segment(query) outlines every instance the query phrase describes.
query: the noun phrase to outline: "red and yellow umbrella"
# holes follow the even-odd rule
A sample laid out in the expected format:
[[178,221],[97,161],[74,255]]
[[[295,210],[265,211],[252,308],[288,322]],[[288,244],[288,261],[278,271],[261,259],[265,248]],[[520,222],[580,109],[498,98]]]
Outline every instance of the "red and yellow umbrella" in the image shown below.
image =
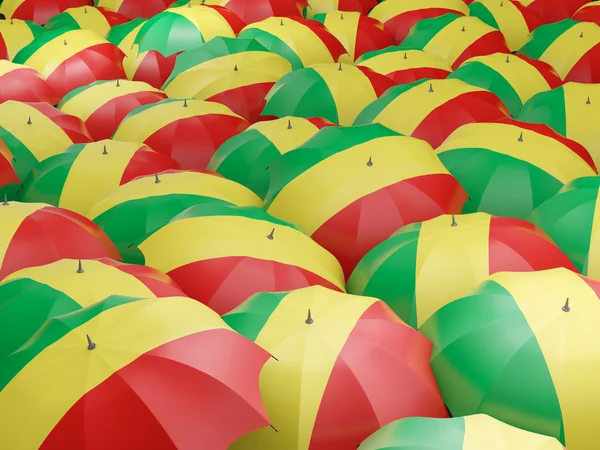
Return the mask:
[[590,22],[595,23],[600,26],[600,8],[597,6],[600,6],[596,1],[592,1],[582,6],[573,14],[572,19],[577,21],[584,22]]
[[95,140],[107,139],[111,137],[125,117],[132,111],[141,106],[156,103],[167,98],[165,94],[144,82],[123,80],[100,80],[89,85],[80,87],[68,93],[58,104],[58,108],[62,111],[80,118],[84,121],[91,137]]
[[551,0],[518,0],[524,5],[536,12],[542,17],[543,22],[548,24],[560,21],[569,18],[581,7],[589,1],[587,0],[562,0],[558,2]]
[[321,130],[311,139],[297,149],[283,155],[270,165],[271,183],[265,199],[265,206],[270,214],[298,225],[339,260],[347,278],[363,255],[403,225],[429,219],[445,213],[459,212],[468,195],[443,166],[430,146],[425,142],[401,135],[378,124],[359,127],[328,127]]
[[43,25],[52,17],[57,15],[69,8],[84,6],[93,6],[92,0],[3,0],[0,4],[0,13],[4,15],[6,19],[15,19],[28,20]]
[[246,129],[250,125],[247,121],[234,113],[227,107],[218,103],[202,101],[193,99],[189,100],[166,99],[162,101],[137,108],[127,115],[115,132],[112,138],[116,140],[136,142],[143,142],[156,151],[172,157],[185,169],[204,169],[219,146],[233,136]]
[[140,18],[149,18],[158,14],[168,8],[175,0],[94,0],[95,5],[118,13],[130,20],[134,20]]
[[301,18],[303,10],[308,4],[306,0],[252,0],[252,3],[247,0],[178,0],[173,3],[172,7],[177,6],[192,5],[216,5],[223,6],[235,13],[247,24],[258,22],[274,16],[277,17],[296,17]]
[[[226,449],[238,438],[269,423],[259,392],[259,373],[270,355],[258,346],[234,332],[213,312],[200,303],[185,297],[175,297],[143,299],[123,296],[111,296],[97,305],[51,319],[28,344],[3,361],[3,371],[0,380],[0,433],[12,449],[67,450],[121,448],[197,449],[198,443],[211,449]],[[26,423],[34,423],[35,427],[25,427]]]
[[292,449],[296,450],[323,449],[354,449],[370,434],[391,421],[412,416],[447,418],[447,412],[441,400],[429,364],[431,345],[429,341],[404,323],[380,300],[335,292],[321,287],[310,287],[290,292],[256,294],[223,318],[231,327],[269,352],[272,356],[261,372],[259,382],[271,426],[253,432],[236,442],[230,450]]
[[0,60],[0,103],[10,100],[26,102],[44,102],[52,105],[56,105],[60,99],[54,90],[42,76],[33,68],[1,59]]
[[34,38],[45,30],[41,27],[33,22],[14,19],[8,20],[0,20],[0,59],[12,60],[21,49],[32,42]]
[[44,27],[50,30],[62,28],[79,29],[91,30],[101,37],[105,37],[111,28],[116,25],[122,24],[128,21],[127,18],[117,13],[101,7],[79,6],[81,7],[70,8],[59,14],[53,17],[46,23]]
[[[379,123],[399,133],[419,138],[429,142],[434,148],[439,146],[455,129],[467,123],[493,121],[508,116],[508,111],[499,99],[489,91],[469,85],[457,79],[435,80],[424,79],[408,84],[396,86],[388,90],[383,96],[366,107],[357,118],[354,124],[359,125]],[[411,114],[405,114],[408,109]]]
[[108,80],[125,78],[123,66],[124,53],[116,46],[100,37],[90,30],[73,30],[65,28],[45,32],[37,37],[34,41],[22,49],[14,58],[14,62],[30,66],[36,69],[48,82],[55,90],[60,97],[77,88],[99,80]]
[[316,14],[323,13],[327,13],[333,11],[352,11],[359,12],[366,15],[368,12],[378,4],[378,0],[308,0],[308,6],[305,10],[305,15],[309,17]]

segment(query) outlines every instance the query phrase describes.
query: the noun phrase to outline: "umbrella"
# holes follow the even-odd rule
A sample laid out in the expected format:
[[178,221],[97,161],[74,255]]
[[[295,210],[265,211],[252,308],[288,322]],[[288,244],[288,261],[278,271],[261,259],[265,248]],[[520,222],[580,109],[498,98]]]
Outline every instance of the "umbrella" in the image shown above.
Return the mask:
[[[44,31],[42,27],[33,22],[14,19],[8,20],[0,20],[0,59],[5,59],[12,60],[19,51],[34,40],[34,38]],[[2,3],[0,3],[0,12],[1,14]]]
[[403,225],[432,218],[445,213],[459,213],[467,196],[463,189],[444,167],[426,142],[401,135],[378,124],[358,127],[326,127],[297,149],[285,154],[270,165],[271,182],[264,204],[270,214],[299,225],[319,243],[338,258],[347,277],[365,253]]
[[534,60],[522,55],[510,55],[502,53],[470,58],[447,77],[451,79],[455,78],[463,81],[470,85],[480,87],[496,94],[508,109],[513,117],[517,116],[524,103],[537,93],[557,88],[562,84],[562,80],[551,66],[541,61]]
[[470,198],[463,208],[463,212],[483,211],[494,215],[526,219],[537,206],[558,192],[563,186],[576,178],[597,175],[596,167],[590,155],[585,148],[575,142],[565,138],[544,125],[536,125],[509,119],[505,119],[490,123],[473,123],[462,126],[452,133],[436,151],[443,164],[465,189]]
[[[354,125],[361,125],[373,123],[379,123],[399,133],[425,140],[435,148],[439,146],[455,129],[467,123],[492,121],[506,117],[508,112],[500,100],[489,91],[469,85],[459,80],[435,80],[423,79],[413,83],[396,86],[388,90],[383,96],[366,107],[355,120]],[[409,109],[411,114],[405,114]]]
[[0,103],[10,100],[26,102],[44,102],[53,105],[57,104],[60,99],[53,89],[43,77],[35,69],[5,60],[0,60]]
[[199,442],[211,449],[225,449],[238,437],[269,423],[260,397],[258,381],[260,371],[269,357],[268,353],[231,330],[216,314],[198,302],[185,297],[172,297],[152,299],[112,296],[100,303],[82,310],[50,319],[31,341],[4,361],[0,390],[0,433],[13,450],[39,449],[81,450],[151,448],[187,450],[197,448]]
[[479,449],[494,450],[564,450],[563,446],[554,438],[529,432],[513,427],[484,414],[476,414],[471,416],[442,419],[414,417],[397,420],[383,427],[368,438],[359,446],[357,450],[378,450],[384,448],[390,450],[414,449],[418,448],[432,450],[475,450]]
[[554,68],[564,81],[570,81],[586,83],[600,83],[600,27],[594,23],[580,22],[571,19],[567,19],[560,22],[541,26],[533,32],[529,40],[518,52],[524,55],[548,63]]
[[86,86],[82,86],[68,93],[57,106],[61,111],[78,117],[85,122],[90,135],[95,141],[110,138],[114,133],[124,118],[132,111],[141,106],[158,102],[167,98],[165,94],[144,82],[123,80],[100,80]]
[[60,97],[77,88],[99,80],[111,80],[125,77],[122,63],[124,56],[122,51],[90,30],[72,30],[68,28],[63,28],[56,30],[46,31],[25,47],[15,56],[14,62],[30,66],[36,69],[43,76],[54,89]]
[[576,271],[575,267],[542,230],[521,219],[492,217],[484,212],[457,216],[444,215],[433,219],[401,228],[388,239],[370,251],[358,264],[347,284],[348,292],[359,295],[374,296],[386,302],[402,319],[415,328],[421,327],[429,317],[445,305],[462,296],[466,295],[492,274],[504,271],[521,272],[563,267]]
[[494,274],[472,293],[451,303],[440,310],[420,328],[434,343],[431,363],[443,397],[453,415],[458,416],[479,413],[488,414],[515,427],[557,438],[570,450],[587,450],[596,446],[598,429],[595,418],[600,411],[600,397],[595,376],[590,376],[600,368],[600,341],[591,338],[600,318],[599,283],[568,270],[559,269],[522,273],[507,272]]
[[351,63],[367,52],[382,49],[391,46],[394,42],[390,35],[384,29],[383,24],[376,19],[365,16],[358,12],[344,12],[337,11],[333,12],[318,14],[311,16],[313,20],[323,23],[328,30],[343,44],[347,51],[347,55],[343,55],[339,60]]
[[248,122],[225,106],[218,103],[195,100],[166,99],[162,101],[137,108],[127,115],[115,132],[112,138],[116,140],[139,142],[144,142],[153,149],[173,158],[184,168],[205,168],[213,154],[221,144],[234,135],[244,130],[249,126]]
[[0,361],[18,349],[39,330],[47,319],[72,312],[94,304],[109,296],[117,294],[126,296],[147,298],[179,296],[184,296],[176,284],[167,276],[158,271],[147,267],[126,264],[107,258],[95,260],[80,261],[69,259],[63,259],[47,265],[23,269],[11,274],[0,283]]
[[366,67],[380,74],[385,75],[397,84],[406,84],[426,78],[433,79],[442,79],[447,77],[451,73],[452,69],[444,59],[438,56],[418,50],[405,50],[397,46],[392,46],[381,50],[377,50],[366,53],[356,60],[356,65],[360,67]]
[[464,15],[468,15],[469,10],[461,0],[387,0],[380,3],[369,12],[369,16],[374,18],[385,24],[385,28],[394,39],[395,44],[400,44],[409,34],[410,29],[421,20],[431,18],[442,16],[449,13]]
[[18,19],[31,21],[43,25],[52,17],[60,13],[69,8],[81,6],[92,6],[92,0],[3,0],[0,4],[0,13],[4,15],[6,19]]
[[234,112],[252,122],[258,121],[264,104],[264,98],[277,80],[292,70],[290,62],[281,56],[268,50],[255,40],[218,37],[194,49],[178,54],[174,70],[161,89],[171,98],[193,98],[221,103],[229,107]]
[[310,16],[321,13],[327,13],[333,11],[355,11],[366,15],[370,10],[378,4],[378,0],[308,0],[308,6],[305,10],[305,15]]
[[577,21],[584,22],[593,22],[600,26],[600,8],[598,8],[599,4],[594,0],[582,6],[573,14],[572,19]]
[[320,63],[330,63],[337,62],[340,57],[346,53],[344,46],[319,22],[295,18],[273,17],[249,25],[240,32],[238,38],[255,39],[262,45],[271,51],[284,57],[291,63],[294,70]]
[[443,417],[447,415],[429,365],[431,343],[398,319],[384,303],[374,298],[354,296],[318,287],[312,287],[290,292],[256,294],[223,318],[232,328],[258,344],[272,355],[260,374],[260,388],[272,426],[255,431],[235,443],[230,450],[288,449],[292,450],[356,448],[361,441],[381,426],[393,420],[410,416]]
[[321,117],[339,125],[348,126],[352,124],[363,109],[383,95],[385,91],[394,85],[392,80],[365,67],[359,67],[344,63],[330,64],[316,64],[308,68],[295,70],[281,78],[273,87],[267,95],[262,115],[278,117],[293,116],[308,118],[313,117]]
[[95,5],[118,13],[124,16],[128,19],[132,21],[139,18],[149,18],[158,14],[168,8],[175,0],[94,0]]
[[240,206],[261,206],[261,200],[247,188],[216,174],[203,171],[165,171],[152,176],[140,177],[118,187],[100,201],[86,215],[102,228],[123,254],[127,253],[128,247],[139,245],[148,234],[152,233],[167,224],[170,219],[190,207],[202,202],[223,201]]
[[263,199],[269,189],[270,177],[268,170],[271,164],[280,156],[300,146],[316,134],[320,129],[334,124],[326,120],[318,118],[305,119],[290,116],[279,119],[259,122],[252,125],[244,131],[234,136],[221,145],[212,158],[207,168],[219,173],[229,179],[237,182],[249,188]]
[[521,3],[539,14],[542,18],[543,22],[548,24],[561,21],[561,20],[569,18],[581,7],[589,1],[587,0],[562,0],[558,2],[551,0],[520,0]]
[[206,4],[223,6],[237,15],[247,24],[258,22],[274,16],[281,17],[296,17],[301,18],[304,8],[308,5],[306,0],[252,0],[252,2],[244,0],[176,0],[171,7],[189,5],[202,5]]
[[45,203],[74,211],[85,216],[94,204],[101,200],[119,186],[125,184],[139,176],[150,175],[165,170],[178,168],[178,164],[167,156],[153,151],[144,144],[106,140],[85,144],[76,144],[69,147],[62,153],[49,157],[36,166],[24,182],[24,189],[20,201]]
[[45,24],[45,28],[50,30],[62,28],[79,29],[91,30],[101,37],[105,37],[111,28],[116,25],[122,24],[128,21],[127,18],[113,11],[101,7],[79,6],[80,7],[70,8],[59,14],[53,17]]
[[191,207],[174,217],[166,224],[146,237],[137,247],[139,255],[130,262],[139,262],[169,274],[181,287],[186,294],[204,303],[220,314],[227,313],[251,295],[259,292],[291,290],[318,284],[338,291],[344,289],[343,273],[337,259],[293,225],[273,217],[257,207],[239,207],[222,201],[201,203]]

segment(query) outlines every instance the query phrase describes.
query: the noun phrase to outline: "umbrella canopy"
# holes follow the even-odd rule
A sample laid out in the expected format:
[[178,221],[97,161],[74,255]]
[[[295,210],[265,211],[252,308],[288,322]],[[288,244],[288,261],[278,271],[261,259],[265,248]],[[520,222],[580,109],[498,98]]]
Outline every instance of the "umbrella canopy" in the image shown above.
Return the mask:
[[[199,442],[211,449],[226,449],[235,439],[268,423],[258,384],[260,370],[270,356],[266,351],[234,332],[213,312],[200,303],[185,297],[172,297],[152,299],[112,296],[100,303],[82,310],[50,319],[29,343],[5,360],[0,385],[0,433],[14,450],[39,449],[89,450],[134,448],[189,449],[197,448]],[[23,428],[29,420],[36,426]]]
[[182,288],[186,294],[204,303],[220,314],[228,312],[254,293],[261,292],[291,290],[318,284],[338,291],[344,290],[344,279],[342,270],[337,259],[292,224],[280,220],[268,214],[258,207],[238,207],[222,201],[201,203],[191,207],[174,217],[166,224],[151,234],[138,246],[139,253],[137,262],[150,266],[170,275]]
[[470,85],[480,87],[496,94],[508,109],[513,117],[517,116],[524,103],[535,94],[559,87],[563,83],[556,72],[549,64],[520,55],[510,55],[502,53],[496,53],[491,55],[471,58],[467,60],[458,68],[447,77],[451,79],[455,78],[463,81]]
[[175,0],[94,0],[94,4],[98,7],[102,7],[120,14],[130,20],[134,20],[140,18],[149,18],[158,14],[168,8]]
[[218,103],[202,101],[193,99],[189,100],[167,99],[159,102],[137,108],[127,115],[115,132],[112,138],[116,140],[139,142],[145,143],[153,149],[171,157],[187,169],[202,169],[206,167],[213,154],[219,146],[234,135],[245,130],[250,125],[247,121],[234,113],[227,107]]
[[378,0],[308,0],[308,6],[305,10],[305,15],[310,17],[310,16],[321,13],[327,13],[333,11],[355,11],[366,15],[370,10],[378,4]]
[[277,17],[272,17],[249,25],[240,32],[239,37],[247,39],[255,39],[269,50],[286,58],[292,65],[293,70],[311,66],[315,64],[337,62],[340,57],[347,53],[342,43],[335,37],[319,22],[295,18]]
[[582,6],[573,14],[572,19],[577,21],[584,22],[591,22],[595,23],[600,26],[600,8],[598,8],[599,4],[595,1],[592,1]]
[[35,167],[23,184],[24,188],[20,201],[28,202],[41,202],[68,209],[86,216],[91,207],[119,186],[129,182],[138,176],[151,175],[165,170],[178,168],[178,164],[170,158],[152,150],[144,144],[106,140],[85,144],[76,144],[69,147],[63,152],[48,158]]
[[518,51],[523,55],[546,62],[554,68],[564,81],[572,81],[586,83],[600,83],[600,27],[594,23],[586,22],[578,22],[571,19],[567,19],[560,22],[542,26],[533,32],[529,41]]
[[420,50],[405,50],[397,46],[391,46],[384,49],[368,52],[364,54],[356,60],[356,65],[360,67],[366,67],[380,74],[385,75],[397,84],[406,84],[426,78],[433,79],[444,79],[450,74],[452,70],[449,64],[442,58],[436,55],[424,52]]
[[73,115],[84,121],[91,137],[96,141],[110,138],[127,115],[138,107],[158,102],[167,98],[166,94],[144,82],[123,80],[101,80],[78,88],[68,93],[58,104],[58,108],[65,113]]
[[469,10],[461,0],[387,0],[380,3],[369,12],[369,16],[378,20],[384,24],[385,28],[394,39],[396,44],[400,44],[409,34],[410,29],[421,20],[431,18],[442,16],[449,13],[461,15],[468,15]]
[[431,363],[443,397],[452,414],[458,416],[479,413],[485,413],[516,427],[557,438],[570,450],[586,450],[596,445],[598,429],[595,418],[600,411],[600,398],[596,378],[589,375],[600,369],[600,341],[591,338],[600,319],[599,283],[568,270],[558,269],[523,273],[507,272],[494,274],[473,293],[451,303],[437,312],[420,330],[434,342]]
[[4,15],[6,19],[18,19],[31,21],[43,25],[52,17],[70,8],[82,6],[90,6],[93,4],[92,0],[3,0],[0,4],[0,13]]
[[176,0],[171,7],[189,5],[218,5],[223,6],[237,15],[247,24],[258,22],[274,16],[279,17],[296,17],[301,18],[303,10],[309,4],[304,0],[254,0],[251,2],[244,0]]
[[392,80],[367,68],[343,63],[335,64],[316,64],[309,68],[296,70],[282,77],[273,87],[266,97],[266,104],[261,115],[278,117],[293,116],[308,118],[313,117],[322,117],[336,124],[344,126],[351,126],[363,109],[383,95],[385,91],[394,85]]
[[280,119],[259,122],[252,125],[243,132],[236,135],[228,140],[216,151],[208,165],[208,169],[219,173],[229,179],[237,182],[249,188],[260,197],[264,198],[268,190],[270,181],[269,166],[282,155],[302,145],[317,133],[320,129],[334,124],[324,119],[316,118],[309,119],[293,117],[284,117]]
[[0,59],[0,103],[10,100],[26,102],[44,102],[52,105],[56,105],[60,99],[54,90],[39,72],[30,67],[14,63],[7,60]]
[[[15,19],[9,20],[0,20],[0,59],[12,60],[21,49],[32,42],[34,38],[45,30],[34,22]],[[0,2],[0,11],[3,5]]]
[[174,70],[161,89],[171,98],[193,98],[221,103],[229,107],[234,112],[252,122],[258,121],[264,104],[264,98],[277,80],[292,70],[292,66],[287,59],[270,51],[255,40],[218,37],[194,49],[178,54]]
[[339,60],[351,63],[367,52],[382,49],[393,45],[394,41],[384,28],[382,23],[372,17],[368,17],[358,12],[350,12],[336,11],[334,12],[317,14],[312,17],[313,20],[323,23],[328,30],[343,44],[347,51],[347,55],[343,55]]
[[122,24],[128,21],[127,18],[117,13],[101,7],[79,6],[81,7],[70,8],[59,14],[53,17],[45,24],[45,28],[50,30],[62,28],[79,29],[91,30],[101,37],[105,37],[111,28],[116,25]]
[[386,302],[402,319],[415,328],[421,327],[426,320],[438,310],[454,300],[469,293],[480,283],[496,272],[508,271],[521,272],[563,267],[576,271],[575,267],[569,260],[539,228],[519,219],[493,217],[483,212],[457,216],[444,215],[421,223],[417,223],[401,228],[388,239],[369,252],[358,264],[347,284],[348,292],[359,295],[375,296]]
[[562,0],[558,2],[551,0],[520,0],[521,3],[539,14],[545,24],[558,22],[564,19],[570,18],[578,9],[588,2],[588,0]]
[[384,448],[390,450],[404,450],[420,448],[431,450],[520,450],[524,449],[535,450],[564,450],[563,446],[554,438],[533,433],[513,427],[484,414],[477,414],[469,416],[441,419],[414,417],[399,420],[386,425],[372,435],[359,446],[357,450],[378,450]]
[[384,303],[376,299],[339,293],[320,287],[312,287],[290,292],[256,294],[223,318],[230,326],[268,351],[273,357],[266,364],[260,376],[260,388],[272,426],[255,431],[236,442],[230,450],[288,449],[293,450],[354,448],[368,435],[390,421],[409,416],[446,417],[447,413],[439,395],[429,364],[431,344],[426,339],[399,320]]
[[444,167],[426,142],[401,135],[378,124],[359,127],[326,127],[299,148],[283,155],[270,165],[271,183],[265,199],[265,206],[270,214],[299,225],[320,244],[336,256],[348,277],[363,255],[403,225],[429,219],[445,213],[459,213],[467,196],[463,189]]
[[89,30],[72,30],[68,28],[62,28],[57,30],[47,31],[40,35],[31,43],[22,49],[14,58],[14,62],[30,66],[36,69],[44,77],[57,93],[61,97],[74,89],[91,83],[98,80],[108,80],[125,78],[123,63],[124,53],[117,47]]
[[596,167],[590,155],[583,146],[561,136],[545,125],[531,124],[508,119],[490,123],[474,123],[465,125],[457,129],[436,151],[443,164],[465,189],[471,200],[465,203],[463,212],[483,211],[494,215],[526,219],[537,206],[558,192],[563,186],[576,178],[597,175]]
[[[356,125],[379,123],[399,133],[419,138],[429,142],[434,148],[439,146],[455,129],[467,123],[492,121],[506,117],[508,113],[507,109],[495,95],[488,91],[465,83],[457,79],[439,80],[422,79],[413,83],[396,86],[388,90],[383,96],[366,107],[359,115],[354,123]],[[411,114],[405,114],[409,109]]]

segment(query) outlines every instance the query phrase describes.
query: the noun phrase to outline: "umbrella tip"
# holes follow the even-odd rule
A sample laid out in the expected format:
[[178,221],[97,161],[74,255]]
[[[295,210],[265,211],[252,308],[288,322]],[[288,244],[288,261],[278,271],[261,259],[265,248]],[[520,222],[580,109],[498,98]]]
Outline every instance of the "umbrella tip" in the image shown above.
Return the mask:
[[283,19],[280,19],[280,26],[283,26],[284,24]]
[[407,53],[405,50],[403,57],[403,59],[407,59]]
[[586,102],[586,104],[589,104],[587,105],[591,104],[591,101],[589,96],[588,96]]
[[308,313],[307,318],[305,321],[306,324],[313,324],[314,322],[314,321],[311,314],[311,311],[312,310],[308,309]]
[[366,164],[366,165],[370,167],[373,166],[372,157],[370,156]]
[[65,38],[63,45],[65,45],[66,47],[67,43],[66,39]]
[[432,85],[432,83],[430,83],[429,86],[429,91],[427,92],[432,93],[434,92]]
[[96,348],[96,344],[91,340],[90,336],[86,334],[86,336],[88,344],[87,349],[90,350],[94,350]]
[[505,60],[506,63],[510,63],[509,55],[506,56],[506,62]]
[[84,13],[87,13],[87,9],[88,8],[84,7]]
[[500,7],[503,7],[503,1],[501,0],[500,5]]
[[8,200],[8,198],[7,193],[4,193],[4,200],[2,204],[5,206],[9,205]]
[[161,182],[161,180],[159,178],[158,173],[155,173],[155,179],[154,183],[157,184]]
[[184,105],[184,107],[188,107],[187,100],[188,99],[184,99],[183,107]]
[[569,298],[567,298],[565,303],[563,307],[562,306],[562,311],[567,312],[569,312],[571,310],[569,306]]
[[116,81],[116,87],[120,87],[120,81],[118,78]]
[[235,64],[233,70],[236,71],[238,71],[238,67],[236,63],[236,66]]
[[338,69],[340,72],[342,69],[342,64],[343,63],[339,62]]
[[32,124],[31,116],[29,116],[28,119],[27,124],[30,125]]
[[518,137],[518,142],[522,142],[524,141],[523,136],[523,132],[521,132],[519,138]]
[[103,151],[102,153],[103,155],[107,155],[108,154],[106,145],[103,146]]
[[14,24],[12,17],[10,20],[10,24]]
[[456,215],[452,214],[451,219],[452,219],[451,223],[451,227],[456,227],[458,225],[456,221],[455,216]]
[[341,13],[340,18],[342,21],[344,19],[344,15],[345,14]]
[[464,32],[466,31],[465,25],[463,25],[461,31]]
[[78,266],[77,273],[84,273],[84,271],[82,265],[82,261],[80,260],[78,260]]
[[583,38],[584,35],[583,32],[581,32],[579,37],[582,38]]
[[292,129],[291,119],[288,119],[287,128],[288,129]]
[[267,239],[272,240],[274,239],[274,234],[275,228],[273,228],[269,234],[268,236],[267,234]]

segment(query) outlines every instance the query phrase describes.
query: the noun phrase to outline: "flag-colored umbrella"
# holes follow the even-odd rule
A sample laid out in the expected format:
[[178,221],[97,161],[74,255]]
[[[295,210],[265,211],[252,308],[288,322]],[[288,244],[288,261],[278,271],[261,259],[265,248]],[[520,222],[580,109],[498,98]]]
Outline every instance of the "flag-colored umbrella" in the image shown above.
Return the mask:
[[93,5],[92,0],[3,0],[0,4],[0,13],[4,15],[6,19],[18,19],[32,21],[38,24],[43,25],[52,17],[70,8],[82,6],[89,6]]
[[105,37],[109,31],[113,26],[125,23],[129,20],[120,14],[102,7],[81,6],[73,8],[70,8],[59,14],[53,17],[46,23],[44,27],[50,30],[62,28],[79,29],[91,30],[101,37]]
[[354,449],[365,438],[381,426],[394,420],[410,416],[447,417],[447,412],[440,398],[429,364],[431,343],[396,317],[385,304],[377,299],[339,293],[320,287],[311,287],[290,292],[256,294],[223,318],[233,329],[255,342],[272,355],[260,374],[260,389],[272,425],[245,436],[232,446],[231,450],[285,449],[290,450],[331,449]]
[[384,49],[368,52],[364,54],[356,60],[356,65],[360,67],[366,67],[374,71],[390,78],[397,84],[406,84],[426,78],[433,79],[441,79],[445,78],[450,74],[452,70],[449,64],[442,58],[436,55],[424,52],[420,50],[405,50],[397,46],[392,46]]
[[384,30],[383,24],[376,19],[364,15],[358,12],[352,12],[337,11],[327,13],[317,14],[312,17],[313,20],[323,23],[328,30],[343,44],[347,51],[347,55],[343,55],[339,60],[351,63],[367,52],[382,49],[393,45],[394,42],[389,33]]
[[265,199],[265,206],[270,214],[298,225],[339,260],[347,277],[365,253],[388,237],[393,232],[403,225],[429,219],[445,213],[459,213],[467,197],[463,189],[443,166],[432,149],[426,142],[401,135],[378,124],[358,127],[326,127],[299,148],[285,154],[273,162],[270,167],[271,183]]
[[317,133],[321,128],[334,125],[325,119],[315,118],[308,119],[293,117],[284,117],[280,119],[259,122],[250,126],[249,128],[226,141],[214,154],[207,168],[220,174],[249,188],[260,197],[264,198],[268,190],[270,181],[269,166],[282,155],[302,145]]
[[237,15],[247,24],[258,22],[274,16],[279,17],[296,17],[301,18],[304,9],[308,4],[306,0],[253,0],[249,2],[246,0],[178,0],[173,3],[171,7],[189,5],[217,5],[225,7]]
[[139,176],[151,175],[166,170],[178,168],[178,164],[170,158],[149,148],[143,144],[110,140],[104,140],[86,144],[76,144],[69,147],[63,152],[48,158],[37,165],[23,183],[24,189],[19,201],[46,203],[73,211],[86,216],[90,208],[119,186],[125,184]]
[[[33,22],[14,19],[8,20],[0,20],[0,59],[12,60],[21,49],[33,41],[34,38],[44,31],[42,27]],[[1,2],[0,7],[1,10]]]
[[333,11],[355,11],[366,15],[368,12],[378,4],[378,0],[308,0],[308,5],[305,11],[305,15],[309,17],[316,14],[323,13],[327,13]]
[[554,68],[564,81],[570,81],[586,83],[600,83],[600,27],[594,23],[586,22],[579,22],[571,19],[567,19],[560,22],[541,26],[532,33],[530,39],[518,52],[524,55],[548,63]]
[[357,118],[354,124],[359,125],[379,123],[399,133],[423,139],[436,148],[457,128],[467,123],[492,121],[508,116],[508,110],[494,94],[481,88],[469,85],[457,79],[437,80],[422,79],[413,83],[396,86],[388,90],[383,96],[366,107]]
[[467,17],[454,14],[446,14],[446,15],[430,19],[425,19],[419,22],[411,29],[411,33],[401,44],[402,48],[411,49],[418,49],[435,54],[442,57],[455,69],[468,59],[477,56],[483,56],[495,53],[510,53],[504,37],[499,30],[488,25],[475,17]]
[[493,217],[483,212],[456,216],[445,215],[401,228],[389,238],[373,249],[360,261],[346,285],[348,292],[359,295],[374,296],[386,302],[402,319],[415,328],[421,327],[429,317],[445,305],[460,297],[468,294],[493,273],[505,271],[521,272],[563,267],[576,271],[575,267],[541,229],[521,219]]
[[369,12],[369,16],[374,18],[383,23],[386,29],[394,39],[396,44],[400,44],[409,34],[410,29],[421,20],[431,18],[442,16],[449,13],[461,15],[468,15],[469,10],[463,1],[459,0],[387,0],[380,3]]
[[451,79],[455,78],[463,81],[470,85],[479,87],[490,91],[497,95],[510,112],[511,116],[516,117],[525,102],[535,94],[559,87],[563,83],[554,69],[549,64],[520,55],[510,55],[502,53],[471,58],[467,60],[458,68],[447,77]]
[[188,297],[173,297],[148,299],[120,296],[112,296],[94,306],[50,319],[31,341],[3,361],[3,371],[0,380],[0,432],[11,449],[70,450],[130,449],[134,448],[193,449],[201,445],[211,449],[226,449],[237,438],[269,423],[259,392],[259,373],[269,356],[267,352],[233,331],[213,311]]
[[277,80],[292,70],[291,65],[287,59],[270,51],[255,40],[217,37],[206,43],[178,55],[173,72],[161,89],[171,98],[193,98],[217,102],[226,105],[233,111],[251,122],[257,121],[264,106],[264,98]]
[[10,100],[26,102],[44,102],[52,105],[56,105],[60,99],[54,90],[42,76],[34,69],[30,67],[8,61],[0,58],[0,103]]
[[130,20],[134,20],[140,18],[149,18],[158,14],[168,8],[175,0],[94,0],[94,4],[98,7],[102,7],[118,13],[124,16]]
[[144,82],[123,80],[100,80],[73,90],[63,97],[58,106],[61,111],[78,117],[84,121],[91,137],[95,140],[107,139],[111,137],[125,117],[132,111],[141,106],[158,102],[167,98],[166,94]]
[[74,30],[67,28],[48,31],[41,34],[15,56],[14,62],[30,66],[36,69],[43,76],[54,89],[60,97],[77,88],[99,80],[109,80],[125,78],[123,66],[124,53],[116,46],[89,30]]
[[357,450],[378,450],[382,449],[395,450],[423,449],[434,450],[524,450],[564,450],[563,446],[554,438],[530,432],[513,427],[484,414],[477,414],[464,417],[459,417],[444,419],[413,417],[398,420],[386,425],[374,433],[359,446]]
[[600,5],[594,0],[582,6],[573,14],[572,19],[577,21],[584,22],[591,22],[595,23],[600,26],[600,9],[598,6]]
[[326,29],[323,24],[315,21],[296,18],[280,17],[272,17],[249,25],[240,32],[239,37],[247,39],[255,39],[267,49],[284,57],[291,63],[294,70],[320,63],[330,63],[337,62],[341,55],[347,54],[343,44]]
[[341,126],[350,126],[362,110],[381,96],[394,84],[392,80],[365,67],[359,67],[349,64],[342,63],[336,64],[316,64],[308,68],[295,70],[281,78],[273,87],[267,95],[262,115],[278,117],[293,116],[308,118],[313,117],[321,117]]
[[554,195],[566,184],[577,178],[597,175],[597,171],[591,156],[584,147],[574,141],[564,138],[545,125],[531,124],[510,119],[504,119],[490,123],[473,123],[464,125],[452,133],[436,151],[441,161],[464,188],[469,196],[469,200],[464,204],[463,212],[486,212],[494,215],[526,219],[537,206]]
[[168,223],[170,219],[190,207],[200,203],[214,201],[223,201],[240,206],[261,206],[261,200],[250,190],[217,174],[204,171],[164,171],[153,176],[140,177],[118,187],[98,203],[86,215],[102,228],[124,255],[130,247],[139,245],[147,235],[152,233]]
[[234,113],[227,107],[215,102],[208,102],[193,99],[189,100],[167,99],[162,101],[137,108],[127,115],[113,135],[113,139],[117,140],[147,143],[154,150],[169,156],[176,160],[183,168],[204,169],[218,147],[228,139],[234,135],[245,130],[250,125],[247,121]]
[[256,292],[284,291],[315,285],[319,285],[338,290],[344,290],[344,278],[341,266],[333,255],[320,246],[295,226],[270,215],[258,207],[237,207],[225,201],[201,203],[191,207],[174,217],[166,224],[146,237],[137,247],[137,258],[130,261],[150,266],[170,275],[181,287],[186,294],[204,303],[220,314],[227,313]]
[[561,21],[561,20],[569,18],[580,8],[590,0],[562,0],[558,2],[551,0],[520,0],[521,3],[539,14],[542,18],[543,22],[548,24]]
[[600,369],[600,341],[592,338],[600,318],[600,283],[565,269],[557,269],[523,273],[507,272],[494,274],[472,293],[445,306],[423,325],[421,331],[434,342],[431,363],[446,404],[455,417],[483,412],[515,427],[557,438],[570,450],[589,450],[598,443],[597,415],[600,411],[600,394],[594,374]]

